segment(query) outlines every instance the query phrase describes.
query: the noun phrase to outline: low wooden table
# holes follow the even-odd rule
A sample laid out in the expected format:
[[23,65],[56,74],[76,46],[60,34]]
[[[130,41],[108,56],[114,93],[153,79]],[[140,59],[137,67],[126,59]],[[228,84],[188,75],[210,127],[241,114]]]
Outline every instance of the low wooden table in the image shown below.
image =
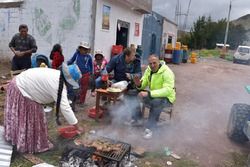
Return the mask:
[[109,92],[105,89],[97,89],[96,92],[96,118],[94,119],[98,120],[100,112],[100,101],[102,96],[106,96],[108,98],[108,102],[114,101],[112,102],[115,104],[119,96],[124,93],[124,91],[117,93]]

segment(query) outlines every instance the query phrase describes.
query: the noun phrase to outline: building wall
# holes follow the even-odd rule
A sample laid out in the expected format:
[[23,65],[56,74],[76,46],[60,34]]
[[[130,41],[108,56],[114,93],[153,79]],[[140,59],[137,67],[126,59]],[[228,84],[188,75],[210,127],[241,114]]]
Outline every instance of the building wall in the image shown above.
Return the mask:
[[162,42],[163,48],[165,44],[167,44],[169,36],[172,36],[172,46],[175,47],[175,44],[177,40],[177,34],[178,28],[177,30],[177,25],[174,24],[164,19],[163,24],[163,31],[162,38]]
[[6,57],[11,58],[12,54],[9,48],[8,49],[8,44],[14,34],[18,32],[18,26],[23,23],[28,25],[29,29],[29,33],[36,39],[38,47],[37,53],[48,55],[52,48],[55,43],[61,43],[63,47],[63,52],[66,60],[70,58],[75,51],[80,41],[86,41],[91,43],[93,36],[93,30],[91,27],[92,16],[92,0],[69,0],[65,1],[59,0],[53,0],[53,2],[50,0],[25,0],[20,8],[16,8],[0,9],[0,57]]
[[[160,56],[161,43],[162,41],[163,18],[162,16],[158,14],[153,12],[154,13],[144,15],[143,29],[142,40],[142,45],[143,55],[142,53],[143,60],[142,58],[143,64],[147,64],[147,60],[149,55],[151,54],[155,54],[159,56]],[[154,33],[156,35],[155,44],[155,49],[152,49],[152,42],[153,44],[152,37]]]
[[[116,40],[117,22],[118,19],[130,23],[128,45],[129,46],[130,44],[141,45],[141,39],[143,19],[143,15],[139,13],[135,12],[130,8],[120,3],[115,0],[98,0],[97,3],[96,13],[95,42],[94,40],[95,45],[95,49],[100,49],[104,52],[105,58],[110,59],[111,50],[112,46],[116,44]],[[102,18],[103,14],[102,12],[103,8],[103,4],[111,7],[110,14],[110,26],[109,30],[106,30],[102,29]],[[134,34],[135,30],[135,23],[139,23],[140,27],[139,36],[135,36]]]

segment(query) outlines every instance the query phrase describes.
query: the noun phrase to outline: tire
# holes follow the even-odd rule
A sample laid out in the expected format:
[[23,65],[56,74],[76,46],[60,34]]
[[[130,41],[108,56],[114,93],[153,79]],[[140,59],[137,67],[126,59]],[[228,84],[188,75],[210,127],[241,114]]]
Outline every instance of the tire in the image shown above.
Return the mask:
[[238,104],[234,104],[231,109],[231,112],[228,124],[227,133],[228,137],[234,141],[238,143],[244,143],[248,141],[250,141],[249,140],[245,134],[244,135],[243,128],[246,122],[247,121],[250,114],[250,105],[244,104],[240,104],[240,103]]

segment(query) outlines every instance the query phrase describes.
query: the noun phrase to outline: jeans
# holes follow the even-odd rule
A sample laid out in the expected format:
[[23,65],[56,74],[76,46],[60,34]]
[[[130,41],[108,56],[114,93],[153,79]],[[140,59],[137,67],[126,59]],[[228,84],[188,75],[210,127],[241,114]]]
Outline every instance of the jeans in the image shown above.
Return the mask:
[[[155,127],[156,127],[157,123],[159,120],[161,112],[163,111],[165,107],[170,107],[172,105],[167,98],[158,98],[144,97],[142,101],[144,104],[146,108],[147,106],[150,110],[149,111],[149,115],[148,120],[145,126],[147,127],[145,128],[151,129]],[[141,119],[142,119],[142,113],[135,113],[134,115],[136,119],[136,120]]]
[[96,78],[95,81],[95,86],[98,90],[98,88],[102,88],[104,84],[102,80],[101,76],[100,76]]
[[126,92],[125,96],[126,102],[130,107],[130,108],[132,115],[132,119],[137,120],[142,118],[143,116],[141,111],[140,102],[140,98],[139,100],[138,95],[139,91],[136,89],[130,89]]

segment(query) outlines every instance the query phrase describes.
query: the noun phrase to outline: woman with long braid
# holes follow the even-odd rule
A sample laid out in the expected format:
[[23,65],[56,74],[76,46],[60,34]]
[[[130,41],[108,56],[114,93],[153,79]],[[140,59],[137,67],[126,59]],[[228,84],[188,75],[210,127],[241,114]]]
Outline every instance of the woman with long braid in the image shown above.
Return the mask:
[[75,116],[70,106],[67,96],[67,87],[71,86],[74,88],[79,88],[78,81],[81,77],[81,72],[76,64],[68,66],[64,64],[60,67],[60,70],[45,68],[33,68],[23,72],[14,78],[12,80],[8,86],[4,112],[5,139],[17,147],[17,151],[22,152],[30,153],[43,152],[48,150],[54,146],[49,142],[48,137],[47,123],[45,119],[45,115],[42,104],[47,104],[56,101],[56,111],[57,123],[60,124],[59,117],[59,108],[68,123],[75,126],[77,128],[78,121]]

